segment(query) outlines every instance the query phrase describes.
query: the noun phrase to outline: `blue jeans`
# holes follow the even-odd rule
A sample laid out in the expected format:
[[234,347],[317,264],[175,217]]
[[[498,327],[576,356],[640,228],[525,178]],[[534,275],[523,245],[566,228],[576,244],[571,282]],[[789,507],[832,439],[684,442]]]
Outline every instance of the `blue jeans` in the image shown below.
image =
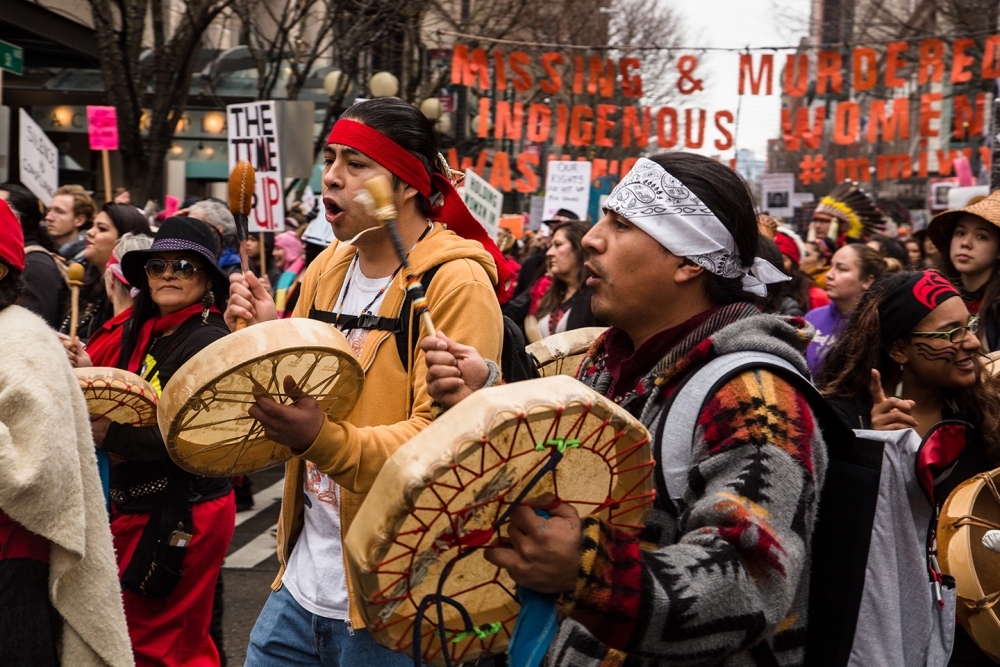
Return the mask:
[[311,613],[300,606],[283,585],[278,591],[271,593],[251,633],[244,667],[407,667],[413,666],[413,659],[407,655],[393,652],[376,643],[365,629],[354,629],[352,635],[345,621],[326,618]]

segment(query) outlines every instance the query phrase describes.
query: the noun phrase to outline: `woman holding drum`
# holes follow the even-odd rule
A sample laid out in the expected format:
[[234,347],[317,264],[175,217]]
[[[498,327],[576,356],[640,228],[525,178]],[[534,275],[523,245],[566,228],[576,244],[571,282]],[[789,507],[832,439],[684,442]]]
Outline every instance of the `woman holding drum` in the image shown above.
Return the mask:
[[[198,477],[179,469],[170,459],[157,426],[140,427],[101,420],[93,422],[94,439],[98,446],[125,459],[111,471],[112,526],[129,629],[137,663],[163,665],[219,665],[219,654],[209,635],[214,587],[234,529],[235,505],[229,480]],[[226,293],[226,279],[217,265],[212,232],[200,219],[176,217],[165,220],[149,249],[128,251],[121,259],[123,276],[138,289],[133,312],[124,329],[118,367],[141,376],[160,393],[180,366],[205,347],[229,333],[218,307]]]
[[[831,350],[817,383],[848,427],[888,431],[913,428],[922,440],[916,462],[917,470],[931,469],[933,482],[924,492],[939,506],[961,482],[1000,465],[1000,419],[995,408],[1000,402],[1000,382],[984,369],[980,359],[979,320],[970,314],[958,290],[936,272],[895,273],[875,283],[865,294],[836,346]],[[956,630],[951,665],[993,665],[960,625]],[[947,574],[945,547],[943,542],[938,549],[943,569]]]

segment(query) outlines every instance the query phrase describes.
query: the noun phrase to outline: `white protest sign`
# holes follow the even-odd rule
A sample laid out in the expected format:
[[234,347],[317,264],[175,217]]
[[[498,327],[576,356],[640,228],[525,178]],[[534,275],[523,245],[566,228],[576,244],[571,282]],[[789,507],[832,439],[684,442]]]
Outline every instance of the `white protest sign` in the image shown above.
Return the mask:
[[47,137],[42,129],[22,107],[19,111],[20,126],[19,137],[20,181],[47,206],[58,187],[58,151],[54,143]]
[[543,220],[552,220],[559,209],[567,209],[576,213],[580,220],[586,220],[588,216],[589,199],[591,188],[591,175],[592,163],[588,161],[561,161],[555,160],[548,163]]
[[283,230],[285,216],[278,134],[274,101],[264,101],[242,104],[227,105],[227,116],[230,172],[239,160],[248,160],[256,171],[256,180],[254,208],[249,217],[249,232],[274,232]]
[[503,194],[474,172],[466,169],[464,184],[460,191],[463,199],[472,214],[484,227],[491,238],[496,238],[499,227],[498,223],[503,205]]
[[793,209],[793,202],[795,175],[788,173],[776,173],[772,174],[763,174],[762,179],[761,208],[771,216],[782,217],[790,217],[794,214]]
[[528,229],[535,231],[539,230],[544,220],[544,206],[545,198],[542,196],[532,195],[530,201],[530,219]]

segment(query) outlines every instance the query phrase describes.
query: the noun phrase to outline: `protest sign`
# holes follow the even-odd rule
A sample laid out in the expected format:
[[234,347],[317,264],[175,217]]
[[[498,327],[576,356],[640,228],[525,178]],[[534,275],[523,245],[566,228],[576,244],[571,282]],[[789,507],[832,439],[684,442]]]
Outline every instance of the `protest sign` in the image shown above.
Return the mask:
[[19,137],[20,181],[47,206],[58,187],[58,151],[54,143],[48,138],[40,127],[22,107],[19,111],[20,130]]
[[91,150],[118,150],[119,144],[118,129],[116,115],[116,108],[112,106],[91,106],[86,107],[88,123],[89,142]]
[[464,184],[460,191],[463,199],[472,214],[484,227],[491,238],[496,238],[498,230],[498,222],[503,205],[503,194],[474,172],[466,171]]
[[774,173],[772,174],[764,174],[762,178],[762,189],[760,206],[762,210],[775,217],[791,217],[793,213],[793,199],[795,183],[795,175],[790,173]]
[[567,209],[576,213],[580,220],[586,220],[588,216],[588,208],[591,186],[590,180],[592,163],[588,161],[554,161],[549,163],[544,206],[544,220],[551,220],[559,209]]
[[239,160],[248,160],[256,171],[256,180],[253,211],[249,217],[249,232],[274,232],[283,230],[285,214],[278,133],[274,101],[227,105],[227,118],[230,171]]

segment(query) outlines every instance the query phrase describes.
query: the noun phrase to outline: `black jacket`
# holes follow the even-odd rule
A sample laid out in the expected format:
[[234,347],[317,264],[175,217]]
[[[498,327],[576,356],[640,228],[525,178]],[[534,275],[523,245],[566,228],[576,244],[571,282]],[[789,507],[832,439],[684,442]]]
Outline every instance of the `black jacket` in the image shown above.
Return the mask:
[[22,276],[25,286],[19,301],[20,305],[37,314],[45,320],[48,325],[54,329],[59,327],[68,302],[69,288],[52,255],[39,245],[26,245],[25,267]]
[[[934,491],[939,503],[943,502],[959,484],[981,472],[985,472],[993,468],[988,462],[985,449],[977,430],[973,429],[965,448],[950,474],[941,481],[935,484]],[[852,429],[871,429],[870,413],[872,405],[870,396],[851,398],[831,398],[827,401],[844,423]],[[975,644],[961,626],[957,624],[951,664],[966,667],[977,665],[985,666],[995,664]],[[956,401],[947,401],[942,415],[945,420],[956,419],[966,421],[961,412],[961,407]]]
[[[200,477],[184,471],[173,463],[168,454],[158,426],[138,427],[122,424],[113,424],[109,427],[103,446],[105,450],[125,458],[126,462],[111,467],[110,488],[126,491],[142,484],[168,477],[175,483],[187,483],[198,497],[197,501],[206,501],[225,496],[231,489],[230,479]],[[200,313],[185,321],[173,334],[155,339],[145,353],[157,362],[142,376],[156,388],[166,387],[174,373],[187,361],[201,350],[229,333],[221,315],[213,312],[203,325]],[[118,511],[131,512],[147,512],[162,498],[162,494],[149,494],[117,506]],[[118,367],[125,368],[128,362],[128,351],[123,348]],[[124,326],[131,327],[135,323],[131,321]]]

